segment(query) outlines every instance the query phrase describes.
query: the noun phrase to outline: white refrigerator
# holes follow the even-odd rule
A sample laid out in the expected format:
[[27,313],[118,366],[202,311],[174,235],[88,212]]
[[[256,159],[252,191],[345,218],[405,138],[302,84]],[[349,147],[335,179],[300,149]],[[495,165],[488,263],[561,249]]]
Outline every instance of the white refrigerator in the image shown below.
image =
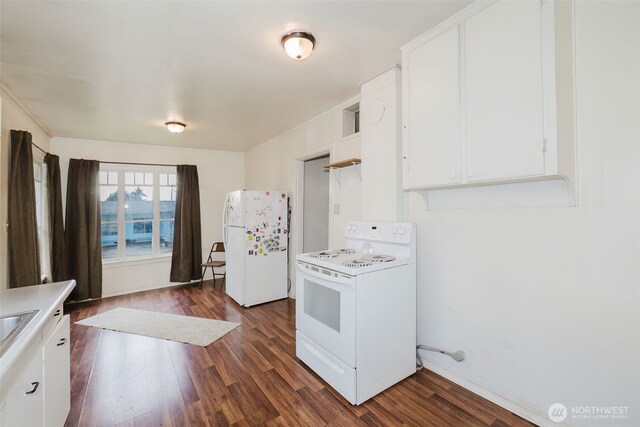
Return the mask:
[[226,194],[223,216],[223,237],[226,253],[226,293],[240,305],[247,307],[287,297],[288,232],[287,223],[288,201],[286,193],[281,191],[250,191],[240,190]]

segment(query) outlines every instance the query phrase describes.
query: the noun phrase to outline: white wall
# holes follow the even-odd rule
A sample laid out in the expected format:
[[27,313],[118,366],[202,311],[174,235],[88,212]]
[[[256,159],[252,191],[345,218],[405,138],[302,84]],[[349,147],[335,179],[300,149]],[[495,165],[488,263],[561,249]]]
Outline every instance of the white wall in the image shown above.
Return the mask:
[[[630,406],[629,419],[612,421],[611,425],[640,426],[640,3],[578,1],[575,6],[578,173],[579,207],[567,207],[428,210],[421,194],[409,193],[408,220],[418,223],[418,343],[454,350],[463,349],[469,354],[468,360],[459,364],[440,354],[423,353],[430,367],[480,391],[484,390],[535,413],[544,422],[549,405],[558,402],[571,406]],[[591,426],[609,424],[604,420],[567,420],[567,424]]]
[[[121,143],[61,138],[52,138],[51,147],[52,152],[60,156],[63,199],[66,200],[66,186],[69,158],[81,158],[108,161],[156,163],[165,164],[192,164],[198,167],[200,190],[203,258],[206,258],[212,243],[221,240],[221,216],[224,197],[227,192],[244,188],[244,153]],[[169,281],[170,256],[146,261],[127,261],[114,264],[105,264],[103,271],[103,297],[172,285]]]
[[[7,221],[8,209],[7,203],[8,197],[8,176],[10,133],[10,129],[29,131],[32,135],[32,141],[44,150],[49,150],[50,144],[50,136],[31,116],[12,96],[6,89],[0,88],[1,115],[0,120],[1,124],[0,139],[0,222],[0,270],[0,288],[4,289],[8,287],[8,249],[7,245],[8,239],[7,230],[4,225]],[[34,156],[42,156],[38,149],[33,149]]]
[[330,197],[329,190],[329,172],[323,166],[329,163],[329,156],[325,156],[312,160],[304,161],[304,217],[303,252],[309,252],[328,249],[329,223],[329,209]]

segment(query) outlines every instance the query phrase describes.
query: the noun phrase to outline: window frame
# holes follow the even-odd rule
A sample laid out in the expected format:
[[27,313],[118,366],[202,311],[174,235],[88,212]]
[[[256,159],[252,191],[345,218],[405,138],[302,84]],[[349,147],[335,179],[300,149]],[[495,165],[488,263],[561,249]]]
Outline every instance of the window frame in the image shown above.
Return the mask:
[[[177,167],[167,166],[112,164],[101,163],[99,172],[116,172],[118,177],[117,185],[118,201],[117,217],[115,221],[101,221],[101,240],[102,238],[102,225],[116,223],[118,232],[116,258],[102,259],[103,265],[122,263],[143,260],[164,259],[172,257],[172,251],[166,252],[160,252],[160,222],[164,220],[160,218],[160,187],[165,185],[160,185],[160,174],[172,174],[177,176]],[[125,173],[149,173],[153,175],[152,211],[153,215],[151,220],[126,220],[126,202],[125,189],[132,186],[125,183]],[[151,254],[138,256],[126,256],[126,225],[129,221],[134,224],[138,222],[152,222],[152,237]],[[133,186],[148,187],[148,184],[137,185]],[[98,186],[103,186],[98,179]],[[175,222],[175,213],[173,220]]]
[[41,281],[49,282],[52,278],[50,260],[50,244],[51,246],[49,227],[49,216],[48,195],[49,187],[47,171],[47,166],[44,160],[44,154],[34,152],[32,161],[33,165],[35,198],[36,206],[36,218],[38,245],[38,253],[39,253]]

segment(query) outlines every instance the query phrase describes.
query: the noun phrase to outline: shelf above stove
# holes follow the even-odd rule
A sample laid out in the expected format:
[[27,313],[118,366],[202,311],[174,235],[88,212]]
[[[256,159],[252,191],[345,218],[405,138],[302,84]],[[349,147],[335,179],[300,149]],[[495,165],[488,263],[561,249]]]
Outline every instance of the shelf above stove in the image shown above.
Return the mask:
[[324,166],[323,167],[327,169],[338,169],[351,166],[354,166],[361,163],[361,159],[359,158],[351,158],[344,160],[331,163],[330,163]]

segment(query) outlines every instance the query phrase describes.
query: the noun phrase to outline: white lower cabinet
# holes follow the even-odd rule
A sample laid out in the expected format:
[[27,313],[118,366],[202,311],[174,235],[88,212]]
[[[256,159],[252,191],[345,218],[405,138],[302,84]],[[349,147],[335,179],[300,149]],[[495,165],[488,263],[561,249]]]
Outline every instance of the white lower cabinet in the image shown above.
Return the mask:
[[3,381],[0,393],[0,427],[63,427],[70,410],[70,327],[69,316],[61,316],[61,311],[53,315],[49,322],[43,329],[41,338],[34,341],[25,352],[21,360],[17,362],[11,371]]
[[13,372],[17,373],[13,380],[9,380],[11,385],[3,383],[3,387],[9,386],[3,399],[4,405],[0,414],[0,427],[32,427],[44,425],[43,372],[40,348],[41,342],[36,342],[29,347],[25,353],[25,357],[15,365]]
[[59,426],[63,426],[70,410],[70,344],[69,340],[70,332],[70,328],[69,315],[63,317],[57,325],[52,334],[48,337],[44,343],[42,352],[43,356],[44,404],[44,417],[45,425],[54,427]]

